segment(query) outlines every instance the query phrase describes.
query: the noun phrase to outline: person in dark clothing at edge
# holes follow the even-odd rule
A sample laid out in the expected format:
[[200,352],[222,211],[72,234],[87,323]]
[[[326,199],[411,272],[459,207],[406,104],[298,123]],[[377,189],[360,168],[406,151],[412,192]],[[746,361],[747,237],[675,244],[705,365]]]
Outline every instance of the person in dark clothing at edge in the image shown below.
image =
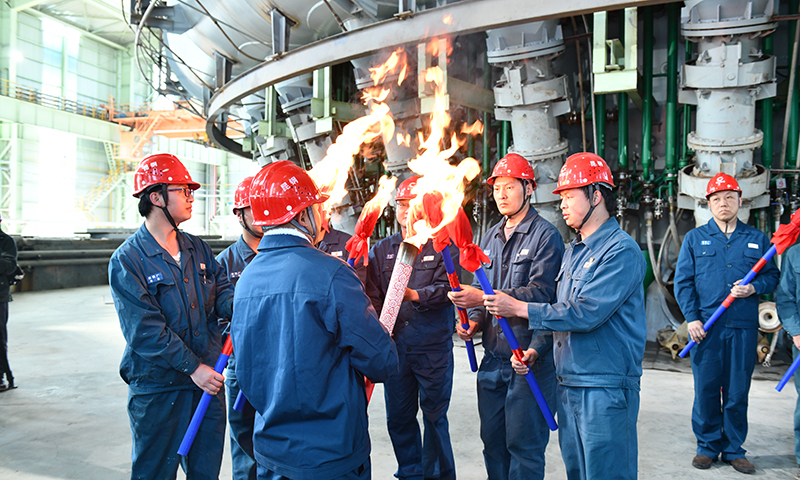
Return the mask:
[[327,199],[306,172],[289,161],[279,161],[261,170],[254,178],[250,198],[255,227],[263,227],[264,234],[255,257],[243,272],[237,284],[231,329],[239,386],[257,412],[253,440],[259,480],[371,479],[371,471],[365,377],[374,382],[383,382],[397,371],[398,360],[394,342],[381,324],[354,270],[344,262],[316,249],[315,245],[322,239],[322,203]]
[[[350,234],[336,229],[328,223],[323,239],[319,242],[318,249],[342,260],[347,261],[349,255],[346,249],[346,243],[351,238]],[[366,268],[362,262],[356,262],[354,268],[359,279],[365,284],[366,282]]]
[[[16,388],[14,377],[10,368],[8,357],[8,332],[9,304],[12,300],[8,277],[15,272],[17,264],[17,250],[15,241],[7,234],[0,229],[0,350],[0,392]],[[0,222],[2,222],[2,217],[0,217]]]
[[[177,226],[191,218],[194,191],[201,186],[192,180],[187,170],[177,157],[167,154],[153,154],[142,160],[134,175],[134,196],[139,198],[139,213],[146,218],[143,225],[114,252],[109,263],[109,279],[112,295],[126,345],[120,367],[120,376],[129,385],[128,411],[132,435],[132,480],[158,480],[175,478],[179,463],[190,479],[218,479],[224,448],[225,418],[224,377],[214,371],[213,366],[222,349],[218,318],[231,316],[233,288],[214,258],[210,246],[197,237],[178,230]],[[188,456],[180,457],[177,451],[194,411],[204,392],[214,395]]]
[[[469,309],[470,327],[467,332],[458,323],[457,331],[462,340],[470,339],[479,330],[483,331],[482,340],[485,353],[478,374],[477,382],[479,411],[486,469],[489,480],[528,479],[543,479],[545,470],[545,452],[550,436],[549,428],[525,379],[514,375],[509,359],[512,353],[496,321],[483,306],[483,293],[476,279],[475,286],[462,285],[462,292],[450,292],[450,297],[457,306]],[[536,186],[533,169],[524,157],[511,152],[498,162],[487,182],[493,189],[494,198],[503,220],[489,229],[481,240],[481,247],[491,260],[485,271],[494,288],[522,301],[551,302],[555,297],[555,281],[564,251],[563,239],[556,228],[540,216],[529,202]],[[531,362],[534,374],[549,405],[555,409],[555,377],[552,350],[552,333],[529,330],[527,319],[510,316],[508,320],[520,344],[531,352]]]
[[[255,480],[257,475],[256,463],[253,452],[253,438],[255,415],[255,410],[250,403],[245,400],[241,410],[237,411],[233,408],[240,390],[236,374],[235,354],[231,354],[225,373],[225,383],[227,392],[229,433],[230,439],[233,480]],[[216,259],[231,284],[235,287],[242,272],[255,256],[263,233],[260,227],[253,226],[253,217],[250,205],[250,189],[254,176],[246,178],[239,183],[234,195],[233,213],[237,216],[243,232],[237,241],[217,255]],[[230,318],[219,319],[224,341],[229,333]]]
[[[447,417],[452,391],[454,366],[452,333],[455,321],[455,311],[446,294],[450,289],[446,270],[440,253],[434,251],[433,242],[429,241],[421,247],[417,256],[396,321],[393,334],[397,347],[400,365],[399,372],[388,379],[384,385],[387,425],[398,465],[396,478],[412,480],[435,479],[455,479],[455,467]],[[401,231],[378,242],[370,251],[367,269],[367,292],[377,312],[381,311],[393,271],[398,250],[407,233],[409,203],[416,195],[411,192],[419,177],[413,176],[399,185],[396,192],[397,218]],[[417,415],[418,409],[422,410],[424,434],[421,438]],[[453,264],[458,265],[458,249],[450,247]]]

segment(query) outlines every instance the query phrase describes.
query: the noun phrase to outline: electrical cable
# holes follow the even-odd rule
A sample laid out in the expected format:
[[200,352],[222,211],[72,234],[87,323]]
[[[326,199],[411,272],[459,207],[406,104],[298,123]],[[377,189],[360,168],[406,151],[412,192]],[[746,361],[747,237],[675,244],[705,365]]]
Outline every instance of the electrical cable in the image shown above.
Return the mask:
[[343,31],[345,32],[349,31],[347,29],[344,25],[341,19],[331,6],[329,2],[329,0],[323,0],[323,1]]
[[252,56],[246,53],[239,48],[222,28],[217,21],[211,14],[203,5],[199,0],[195,0],[198,5],[204,10],[206,14],[209,18],[217,27],[223,35],[231,44],[236,50],[246,57],[250,59],[260,63],[264,62],[264,59],[260,59]]

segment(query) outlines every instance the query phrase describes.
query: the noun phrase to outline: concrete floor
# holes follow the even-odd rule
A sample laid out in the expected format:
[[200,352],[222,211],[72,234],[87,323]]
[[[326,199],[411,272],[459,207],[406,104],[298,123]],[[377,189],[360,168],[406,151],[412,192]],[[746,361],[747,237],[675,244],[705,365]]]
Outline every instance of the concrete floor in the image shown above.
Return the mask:
[[[107,287],[89,287],[76,289],[16,294],[11,307],[9,331],[10,362],[20,388],[0,394],[0,479],[40,480],[54,479],[109,480],[129,478],[130,438],[126,408],[126,387],[116,371],[124,344]],[[720,462],[705,472],[690,467],[696,442],[691,431],[692,377],[686,373],[686,362],[663,370],[645,369],[639,420],[639,477],[645,479],[717,479],[745,478]],[[775,392],[776,379],[753,381],[750,397],[750,432],[745,446],[760,478],[790,479],[797,470],[794,459],[792,419],[796,395],[791,385],[781,393]],[[464,348],[456,350],[456,371],[450,421],[459,479],[465,480],[485,479],[478,428],[474,374],[469,371]],[[378,386],[370,406],[373,476],[377,480],[391,479],[396,466],[385,426],[382,388]],[[557,433],[553,433],[547,452],[547,479],[566,478],[558,447]],[[230,457],[227,446],[221,479],[230,479]],[[644,365],[659,367],[651,360]]]

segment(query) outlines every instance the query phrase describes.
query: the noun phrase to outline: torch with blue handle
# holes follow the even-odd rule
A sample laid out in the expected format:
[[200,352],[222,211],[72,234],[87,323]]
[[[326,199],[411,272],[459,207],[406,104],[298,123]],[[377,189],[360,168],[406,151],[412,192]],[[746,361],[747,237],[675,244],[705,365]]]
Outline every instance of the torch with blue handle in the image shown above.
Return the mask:
[[[183,456],[187,455],[198,432],[204,417],[212,398],[211,394],[204,392],[191,420],[189,425],[178,450],[178,454]],[[230,356],[232,352],[232,343],[229,335],[218,358],[213,371],[221,374],[227,365]]]
[[[558,427],[554,417],[540,388],[531,370],[529,369],[525,376],[537,403],[551,431],[555,431]],[[522,350],[506,318],[497,316],[497,320],[516,359],[521,363],[524,355]],[[474,273],[486,295],[494,295],[495,293],[482,267],[479,267]]]
[[[748,273],[738,285],[744,286],[750,283],[768,261],[774,256],[777,251],[777,247],[774,243],[771,247]],[[706,333],[716,321],[727,309],[736,298],[731,294],[729,294],[708,320],[704,323],[703,328]],[[683,359],[689,351],[697,344],[692,339],[678,355]]]
[[[739,284],[741,286],[748,285],[763,267],[776,253],[780,255],[790,246],[794,244],[800,234],[800,208],[792,214],[790,223],[785,224],[781,224],[775,232],[771,240],[772,246],[762,257]],[[725,311],[735,299],[730,293],[708,320],[703,324],[704,331],[708,331],[714,323]],[[690,349],[696,345],[696,342],[690,341],[686,346],[678,355],[683,358],[688,353]],[[786,381],[794,371],[790,368],[787,372],[788,377],[785,377]],[[798,366],[793,364],[795,371]]]
[[[452,260],[450,253],[449,246],[445,246],[441,253],[452,291],[457,292],[461,291],[459,278],[455,270],[455,266]],[[470,339],[465,341],[471,372],[477,372],[478,368],[476,356],[473,341]],[[460,321],[462,328],[466,330],[470,328],[468,317],[466,311],[461,308],[457,308]]]

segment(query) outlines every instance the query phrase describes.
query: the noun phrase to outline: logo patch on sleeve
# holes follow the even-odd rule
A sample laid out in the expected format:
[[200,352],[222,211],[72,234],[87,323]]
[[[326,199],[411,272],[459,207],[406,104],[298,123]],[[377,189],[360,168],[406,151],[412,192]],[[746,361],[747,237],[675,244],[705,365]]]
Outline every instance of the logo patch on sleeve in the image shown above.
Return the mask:
[[330,254],[335,257],[341,257],[343,256],[343,252],[341,251],[334,251],[330,252]]
[[158,272],[158,273],[151,275],[150,274],[147,278],[147,283],[150,284],[163,280],[163,276],[162,273]]

